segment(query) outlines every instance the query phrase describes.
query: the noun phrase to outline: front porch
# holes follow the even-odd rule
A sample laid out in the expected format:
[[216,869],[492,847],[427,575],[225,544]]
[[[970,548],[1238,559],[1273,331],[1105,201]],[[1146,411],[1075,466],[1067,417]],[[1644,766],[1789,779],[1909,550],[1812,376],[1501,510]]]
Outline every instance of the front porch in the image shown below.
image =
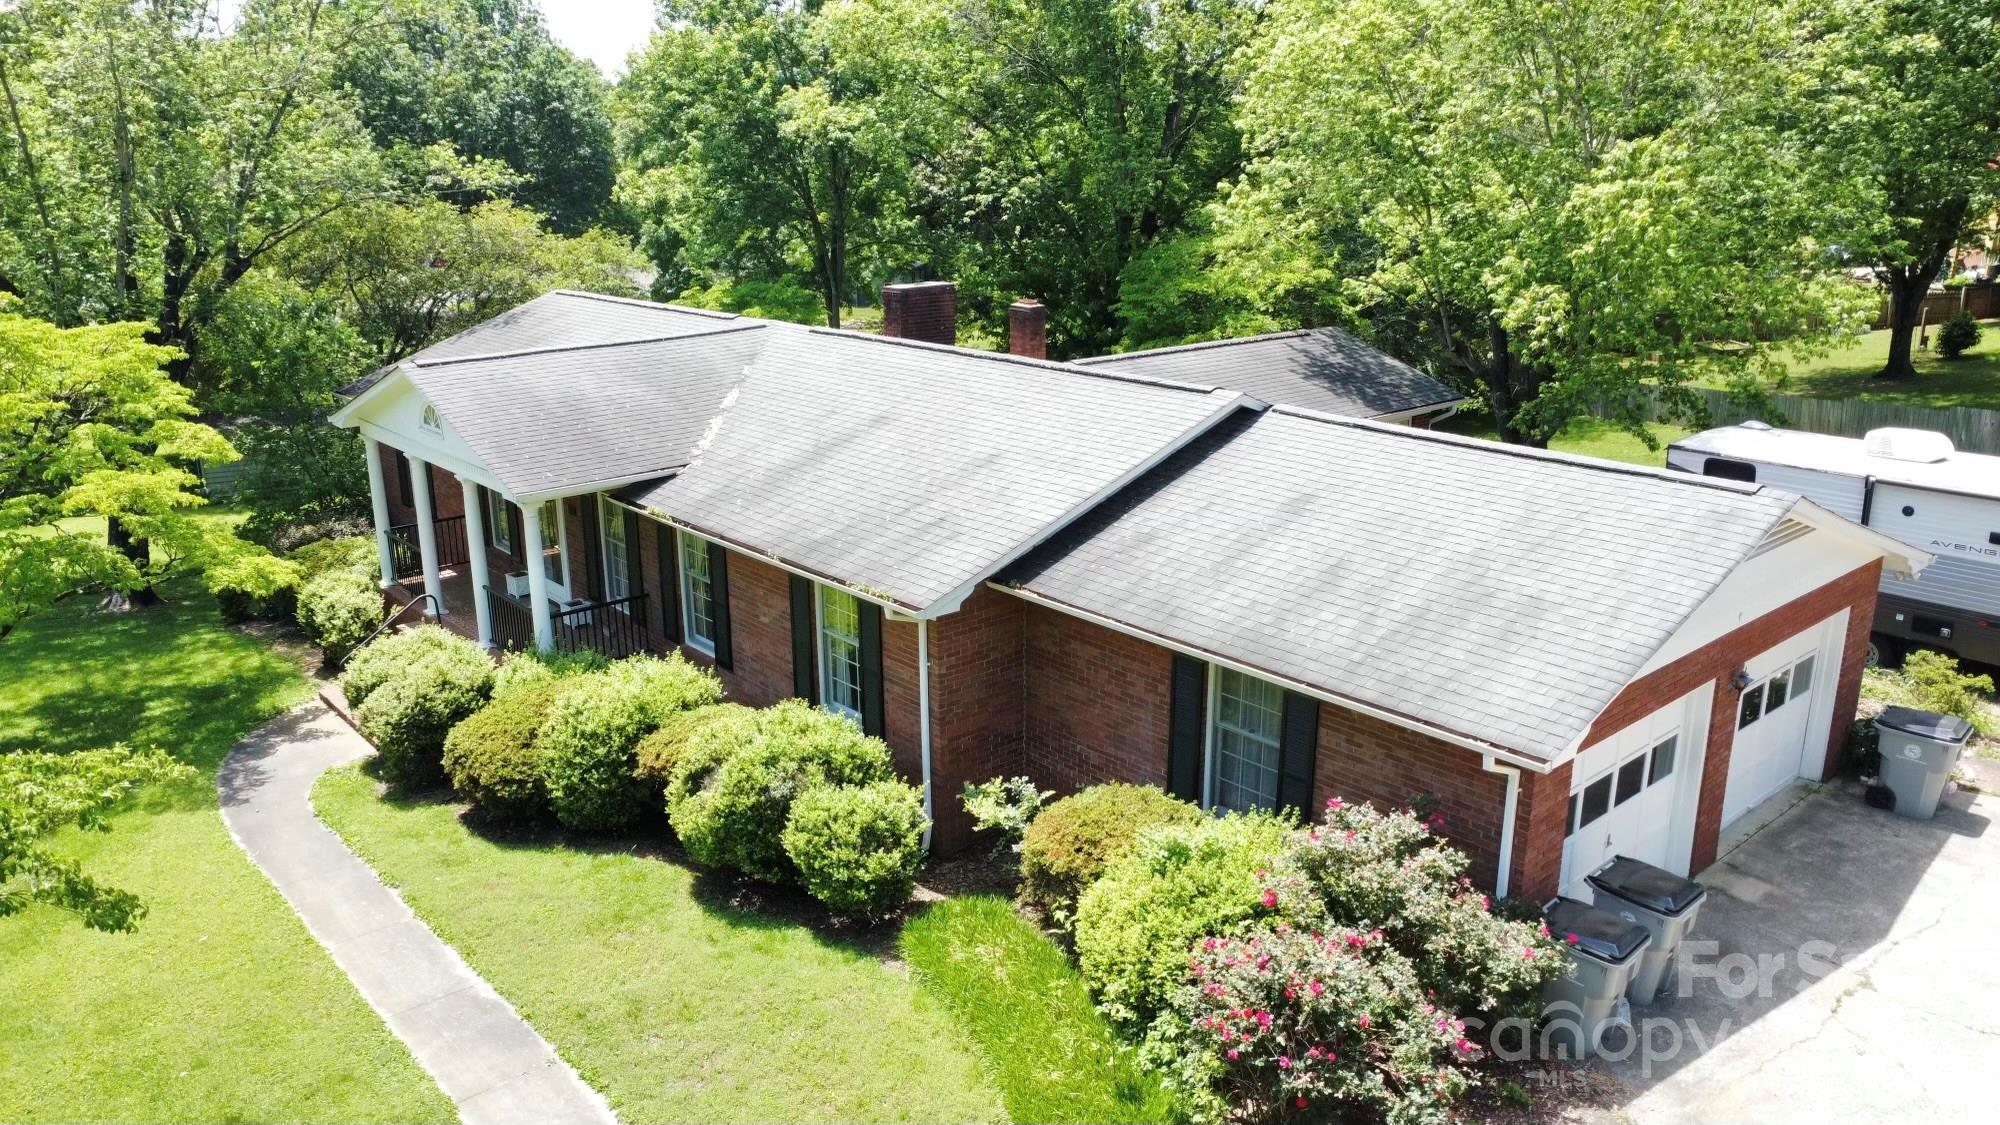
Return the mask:
[[[552,652],[595,651],[614,659],[645,651],[650,647],[645,625],[647,595],[640,593],[630,597],[607,601],[575,600],[551,607]],[[488,589],[486,599],[492,635],[490,641],[481,638],[476,601],[479,591],[469,570],[462,566],[439,569],[439,594],[445,608],[442,616],[432,617],[427,607],[422,615],[465,637],[508,651],[523,651],[534,647],[533,611],[527,599],[509,594],[505,589]],[[420,570],[385,588],[385,593],[396,606],[407,605],[425,592],[423,576]]]

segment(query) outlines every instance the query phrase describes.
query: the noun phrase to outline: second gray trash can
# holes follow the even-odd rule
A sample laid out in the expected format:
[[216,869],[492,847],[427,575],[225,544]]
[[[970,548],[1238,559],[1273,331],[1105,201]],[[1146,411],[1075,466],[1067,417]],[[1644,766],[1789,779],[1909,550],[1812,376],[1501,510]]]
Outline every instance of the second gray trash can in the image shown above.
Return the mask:
[[1894,795],[1894,811],[1900,816],[1926,820],[1934,816],[1945,785],[1974,729],[1963,718],[1904,707],[1888,707],[1875,719],[1881,763],[1879,777]]
[[1676,950],[1696,920],[1707,891],[1702,885],[1637,859],[1618,856],[1587,876],[1596,905],[1646,929],[1653,939],[1630,982],[1627,994],[1634,1004],[1651,1004],[1670,980]]
[[1543,916],[1551,932],[1569,951],[1570,972],[1544,985],[1542,993],[1548,1040],[1569,1049],[1571,1059],[1584,1059],[1594,1054],[1607,1027],[1631,1023],[1625,993],[1630,979],[1652,939],[1642,927],[1579,900],[1557,897],[1543,906]]

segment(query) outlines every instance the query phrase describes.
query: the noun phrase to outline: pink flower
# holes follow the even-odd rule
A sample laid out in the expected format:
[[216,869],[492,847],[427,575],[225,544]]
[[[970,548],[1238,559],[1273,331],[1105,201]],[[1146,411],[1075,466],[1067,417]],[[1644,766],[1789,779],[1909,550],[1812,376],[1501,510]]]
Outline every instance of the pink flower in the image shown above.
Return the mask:
[[1306,1108],[1308,1104],[1308,1100],[1304,1095],[1300,1095],[1295,1098],[1295,1107],[1302,1109]]
[[1579,937],[1575,932],[1570,932],[1565,935],[1565,940],[1567,944],[1575,945],[1579,943]]
[[1461,1036],[1456,1043],[1456,1048],[1462,1053],[1471,1053],[1474,1049],[1472,1044]]
[[1261,901],[1263,907],[1268,909],[1277,907],[1278,901],[1278,895],[1274,889],[1267,888],[1264,892]]
[[1483,909],[1486,909],[1490,911],[1491,903],[1489,896],[1482,894],[1480,897]]
[[1315,980],[1310,983],[1309,989],[1313,996],[1317,997],[1324,993],[1325,987],[1322,982]]
[[1273,1021],[1272,1015],[1267,1011],[1260,1011],[1256,1013],[1254,1018],[1261,1028],[1269,1028]]
[[1306,1057],[1311,1058],[1317,1058],[1321,1056],[1321,1051],[1319,1047],[1315,1045],[1308,1048],[1306,1053]]
[[1357,1022],[1359,1027],[1365,1029],[1370,1026],[1370,1018],[1368,1014],[1362,1013],[1358,1018]]
[[1281,1069],[1290,1069],[1291,1065],[1291,1059],[1287,1056],[1281,1055],[1276,1058],[1277,1065]]
[[1539,931],[1541,936],[1548,937],[1551,932],[1545,920],[1539,924]]
[[1340,797],[1336,796],[1328,799],[1326,806],[1328,809],[1337,810],[1344,807],[1344,803]]
[[1297,993],[1295,988],[1288,986],[1284,989],[1284,996],[1288,999],[1296,999]]
[[1204,946],[1205,951],[1213,952],[1217,947],[1217,940],[1212,937],[1205,939]]
[[1236,1061],[1239,1057],[1239,1051],[1235,1049],[1231,1049],[1226,1052],[1226,1057],[1231,1061]]
[[1355,829],[1348,829],[1345,833],[1345,839],[1348,843],[1354,841],[1357,834]]
[[1523,956],[1525,960],[1531,960],[1535,958],[1536,954],[1535,950],[1531,947],[1524,947]]

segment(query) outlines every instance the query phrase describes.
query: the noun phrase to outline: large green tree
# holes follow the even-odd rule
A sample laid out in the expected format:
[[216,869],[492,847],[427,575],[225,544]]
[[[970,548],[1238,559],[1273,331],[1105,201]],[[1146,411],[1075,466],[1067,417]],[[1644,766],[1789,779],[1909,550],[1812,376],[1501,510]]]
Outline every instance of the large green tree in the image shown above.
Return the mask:
[[1892,326],[1884,377],[1913,376],[1912,345],[1924,298],[1970,231],[1991,218],[2000,195],[2000,5],[1990,0],[1804,0],[1789,13],[1811,42],[1801,72],[1809,83],[1798,125],[1822,162],[1823,176],[1850,184],[1843,247],[1853,260],[1870,265],[1888,295]]
[[1648,398],[1685,417],[1701,413],[1691,382],[1719,371],[1749,390],[1753,374],[1772,365],[1772,345],[1843,328],[1854,311],[1825,269],[1824,200],[1798,136],[1782,128],[1794,48],[1787,28],[1756,0],[1277,0],[1247,58],[1241,118],[1255,155],[1226,214],[1240,244],[1285,246],[1306,259],[1332,260],[1347,303],[1367,316],[1423,325],[1427,346],[1486,400],[1506,440],[1542,446],[1572,417],[1596,409],[1641,434]]
[[[193,420],[192,393],[164,371],[174,352],[145,341],[147,325],[133,322],[65,328],[14,312],[12,299],[0,299],[0,636],[65,595],[87,589],[144,590],[159,577],[184,570],[200,570],[211,587],[265,596],[294,578],[292,565],[240,540],[226,523],[194,515],[206,501],[192,490],[197,478],[188,469],[199,460],[231,460],[236,453],[220,433]],[[78,527],[76,517],[102,517],[122,527],[129,543]]]
[[131,792],[143,785],[189,779],[194,771],[157,751],[138,753],[115,747],[64,754],[33,752],[0,753],[0,918],[18,914],[30,904],[45,904],[74,913],[89,928],[106,931],[131,931],[145,914],[145,906],[134,894],[96,881],[75,859],[50,850],[47,838],[65,829],[109,830],[108,813]]
[[868,290],[907,255],[912,226],[907,213],[908,165],[897,139],[904,124],[884,116],[880,86],[842,42],[841,24],[813,0],[662,0],[662,26],[619,89],[616,103],[625,168],[620,195],[638,217],[665,291],[729,280],[794,280],[819,293],[827,325],[839,326],[841,307]]

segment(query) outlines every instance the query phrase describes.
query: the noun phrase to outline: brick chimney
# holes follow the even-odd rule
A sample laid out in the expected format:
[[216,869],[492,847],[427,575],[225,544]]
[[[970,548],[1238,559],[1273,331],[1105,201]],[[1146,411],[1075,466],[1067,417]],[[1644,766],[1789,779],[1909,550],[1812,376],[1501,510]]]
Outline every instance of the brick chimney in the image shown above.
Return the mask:
[[949,345],[956,343],[955,327],[956,295],[955,283],[948,281],[887,284],[882,289],[884,317],[882,335]]
[[1008,345],[1011,354],[1036,359],[1046,359],[1046,337],[1048,310],[1044,304],[1032,298],[1023,298],[1013,302],[1008,309]]

